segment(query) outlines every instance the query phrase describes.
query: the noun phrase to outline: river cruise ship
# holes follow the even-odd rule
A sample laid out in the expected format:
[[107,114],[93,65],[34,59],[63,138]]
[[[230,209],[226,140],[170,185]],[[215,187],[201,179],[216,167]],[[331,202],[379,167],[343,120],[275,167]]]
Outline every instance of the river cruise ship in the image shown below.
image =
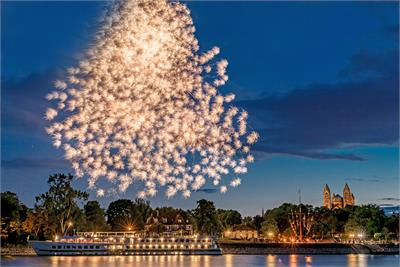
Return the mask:
[[145,236],[132,232],[79,232],[74,236],[65,236],[61,238],[57,238],[53,241],[28,241],[38,255],[54,256],[59,255],[220,255],[221,251],[213,238],[202,236],[193,235],[187,236]]

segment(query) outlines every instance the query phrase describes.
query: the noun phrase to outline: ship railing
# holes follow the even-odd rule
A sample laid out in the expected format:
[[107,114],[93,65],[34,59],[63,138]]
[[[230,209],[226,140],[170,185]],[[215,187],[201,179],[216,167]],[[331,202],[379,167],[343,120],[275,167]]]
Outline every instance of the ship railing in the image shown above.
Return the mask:
[[127,231],[123,232],[77,232],[77,236],[82,237],[130,237],[137,236],[141,235],[137,232],[133,231],[126,232]]
[[[196,244],[212,244],[216,242],[213,238],[202,236],[194,236],[168,237],[143,237],[132,235],[132,232],[129,233],[125,232],[80,232],[77,236],[68,237],[64,237],[59,240],[63,242],[74,243],[100,243],[112,243],[116,244],[133,243],[138,244],[145,243],[152,244],[150,243],[167,244],[185,243]],[[126,234],[124,235],[120,233]]]

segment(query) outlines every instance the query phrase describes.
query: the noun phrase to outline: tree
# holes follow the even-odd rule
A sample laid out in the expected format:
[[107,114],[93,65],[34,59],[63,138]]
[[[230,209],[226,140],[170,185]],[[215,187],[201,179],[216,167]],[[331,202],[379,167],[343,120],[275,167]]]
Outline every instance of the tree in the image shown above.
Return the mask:
[[141,199],[137,199],[133,202],[128,199],[121,199],[110,203],[106,213],[108,219],[106,223],[111,224],[112,230],[125,230],[134,229],[138,230],[144,228],[144,224],[147,219],[151,214],[152,210],[149,203]]
[[289,217],[291,213],[291,212],[297,208],[297,206],[289,203],[285,203],[280,206],[276,208],[269,210],[266,211],[264,216],[265,220],[271,219],[275,220],[277,224],[279,229],[279,233],[284,233],[288,228],[290,232],[290,229]]
[[111,225],[113,231],[114,230],[127,230],[127,228],[134,224],[135,218],[133,217],[132,210],[133,203],[131,200],[127,199],[120,199],[110,203],[108,208],[106,212],[107,218],[107,223]]
[[1,193],[1,236],[2,242],[13,243],[22,243],[26,242],[26,237],[23,231],[22,226],[22,222],[26,219],[27,213],[27,207],[20,201],[15,193],[8,191]]
[[380,240],[384,239],[384,234],[382,233],[375,233],[373,237],[374,237],[375,240],[382,241]]
[[243,218],[242,223],[247,226],[253,227],[254,226],[253,223],[253,218],[251,216],[247,216]]
[[14,221],[19,220],[17,221],[21,221],[25,220],[27,213],[27,207],[23,204],[20,201],[15,193],[8,191],[1,193],[1,216],[2,220]]
[[165,232],[165,228],[164,224],[163,224],[159,222],[152,224],[149,230],[151,232],[155,233],[160,234],[164,232]]
[[387,230],[388,228],[388,232],[390,232],[394,233],[395,237],[399,237],[399,229],[400,221],[399,223],[400,215],[398,214],[396,215],[397,214],[386,217],[384,224],[384,228],[385,226]]
[[220,223],[218,219],[217,212],[214,203],[204,199],[200,199],[202,200],[197,201],[197,206],[192,212],[193,218],[194,218],[197,231],[201,233],[201,234],[216,235],[221,231],[221,227]]
[[136,226],[140,229],[143,229],[145,223],[147,219],[152,213],[152,209],[149,201],[146,201],[142,199],[137,198],[133,203],[132,210],[133,215],[136,219],[135,222]]
[[[312,228],[312,236],[315,238],[320,239],[324,239],[334,233],[337,232],[337,228],[339,228],[339,223],[335,211],[330,210],[324,207],[319,207],[314,209],[315,222]],[[347,215],[346,218],[348,217]]]
[[345,232],[347,236],[348,237],[352,238],[357,237],[357,236],[359,233],[363,233],[364,231],[362,224],[360,222],[360,218],[355,217],[357,216],[352,215],[346,223],[344,227]]
[[328,236],[332,229],[331,226],[326,220],[322,219],[317,219],[315,223],[312,228],[313,237],[315,238],[322,239],[326,238]]
[[49,188],[47,192],[36,197],[36,203],[35,208],[43,210],[47,216],[49,226],[53,234],[58,234],[65,235],[67,231],[73,226],[75,219],[78,219],[81,214],[78,204],[78,201],[86,201],[88,197],[87,193],[82,191],[73,189],[71,185],[73,178],[71,174],[66,175],[64,174],[55,174],[49,176],[48,182]]
[[219,221],[221,222],[221,225],[224,229],[229,228],[235,225],[238,225],[242,223],[242,219],[241,215],[238,211],[234,210],[228,210],[218,209],[217,212]]
[[109,227],[106,222],[105,219],[105,214],[104,210],[100,207],[100,205],[98,201],[89,201],[85,204],[84,209],[84,214],[86,219],[86,223],[84,229],[87,231],[91,231],[95,232],[100,231],[105,231],[109,229]]
[[279,233],[279,229],[277,223],[274,219],[266,219],[261,225],[261,230],[264,236],[270,239],[276,238],[277,237]]
[[366,231],[366,234],[371,237],[375,234],[375,233],[380,231],[384,225],[385,221],[385,217],[383,212],[378,206],[374,205],[366,205],[358,207],[355,211],[355,216],[359,218],[361,218],[361,223],[363,227]]
[[26,233],[30,233],[30,239],[39,239],[41,235],[43,238],[48,229],[48,226],[46,214],[42,212],[31,210],[28,213],[26,220],[24,221],[22,225],[23,229]]
[[346,222],[348,221],[349,217],[354,211],[357,207],[353,206],[346,206],[345,208],[341,209],[330,210],[329,217],[329,222],[331,227],[331,231],[334,233],[342,233],[345,231],[344,227]]
[[257,231],[260,231],[262,227],[262,223],[264,222],[264,218],[262,216],[258,215],[257,215],[253,217],[253,224]]
[[388,241],[395,238],[395,236],[396,238],[395,233],[391,232],[387,227],[383,227],[382,230],[382,236],[386,242],[387,241]]

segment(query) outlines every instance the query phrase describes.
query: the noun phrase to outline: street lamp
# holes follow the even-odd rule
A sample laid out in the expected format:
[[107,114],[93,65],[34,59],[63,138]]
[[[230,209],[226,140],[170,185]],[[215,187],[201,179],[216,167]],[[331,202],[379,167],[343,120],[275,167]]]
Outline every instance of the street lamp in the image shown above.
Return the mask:
[[72,221],[69,221],[67,225],[67,227],[64,234],[68,235],[66,234],[68,234],[68,229],[69,231],[70,227],[74,226],[73,225]]
[[227,230],[229,231],[225,231],[225,234],[224,234],[226,238],[230,238],[231,236],[231,231]]

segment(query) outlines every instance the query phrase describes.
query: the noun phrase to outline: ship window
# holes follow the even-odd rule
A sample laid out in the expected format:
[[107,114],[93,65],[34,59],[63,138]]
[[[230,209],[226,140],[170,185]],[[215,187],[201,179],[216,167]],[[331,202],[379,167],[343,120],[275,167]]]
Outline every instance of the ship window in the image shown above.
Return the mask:
[[58,249],[61,249],[61,246],[57,246]]
[[76,246],[72,246],[73,249],[76,249]]
[[70,249],[70,246],[66,246],[67,249]]
[[88,247],[89,246],[84,246],[84,249],[87,249]]
[[78,246],[78,249],[82,249],[82,246]]
[[57,246],[52,246],[53,249],[57,248],[55,247]]
[[97,246],[96,245],[96,249],[99,249],[101,247]]
[[93,246],[90,246],[90,249],[93,249]]

